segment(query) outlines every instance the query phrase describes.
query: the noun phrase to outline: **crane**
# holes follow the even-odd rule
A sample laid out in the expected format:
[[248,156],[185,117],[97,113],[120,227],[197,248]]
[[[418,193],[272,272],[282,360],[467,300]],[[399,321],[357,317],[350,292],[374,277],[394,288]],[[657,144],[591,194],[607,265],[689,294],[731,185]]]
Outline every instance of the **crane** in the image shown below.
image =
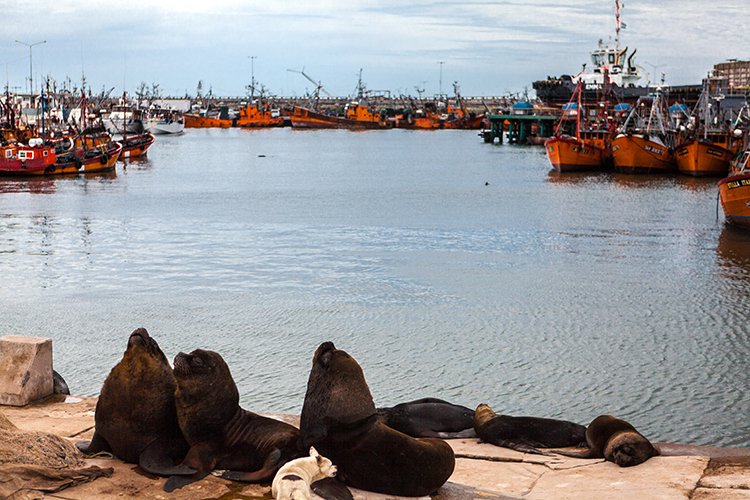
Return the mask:
[[287,69],[287,71],[296,73],[300,74],[304,77],[315,86],[315,90],[311,96],[309,106],[314,109],[316,108],[316,105],[320,97],[320,93],[323,92],[327,96],[332,98],[333,96],[327,91],[323,87],[320,81],[317,82],[313,79],[307,74],[305,72],[303,66],[302,70]]

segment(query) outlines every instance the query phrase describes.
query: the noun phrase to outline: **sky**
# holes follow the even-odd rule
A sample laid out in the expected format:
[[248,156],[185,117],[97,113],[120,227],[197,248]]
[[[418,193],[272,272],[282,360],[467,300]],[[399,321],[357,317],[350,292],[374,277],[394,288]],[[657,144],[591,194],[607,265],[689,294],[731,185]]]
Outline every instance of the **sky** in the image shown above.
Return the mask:
[[[531,90],[531,83],[549,75],[576,74],[601,39],[615,38],[615,0],[514,0],[508,1],[454,0],[130,0],[118,2],[95,0],[24,1],[0,0],[4,26],[0,34],[0,56],[5,84],[21,92],[28,88],[29,49],[26,45],[45,40],[31,49],[34,83],[38,92],[40,78],[47,75],[62,83],[66,78],[79,85],[83,73],[94,93],[113,88],[113,95],[133,90],[142,82],[159,84],[162,94],[174,96],[193,95],[200,80],[204,90],[220,96],[242,96],[253,75],[274,96],[303,96],[315,87],[297,71],[302,70],[334,96],[353,95],[361,68],[366,88],[416,96],[418,87],[427,95],[441,92],[452,94],[452,82],[458,82],[463,96],[499,96]],[[698,83],[715,64],[730,58],[750,60],[750,9],[746,0],[623,0],[622,21],[628,26],[621,32],[621,45],[638,50],[634,59],[647,74],[665,74],[669,85]]]

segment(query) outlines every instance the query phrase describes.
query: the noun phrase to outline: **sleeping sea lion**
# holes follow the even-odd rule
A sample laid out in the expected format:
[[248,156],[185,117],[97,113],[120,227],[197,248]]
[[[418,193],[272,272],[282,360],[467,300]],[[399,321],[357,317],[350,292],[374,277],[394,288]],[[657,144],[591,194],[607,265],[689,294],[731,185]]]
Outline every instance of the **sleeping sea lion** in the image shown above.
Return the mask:
[[588,427],[586,431],[586,441],[589,449],[579,451],[551,450],[556,453],[577,458],[604,458],[608,461],[613,462],[622,467],[634,466],[642,463],[654,456],[660,455],[658,450],[628,422],[609,415],[602,415],[595,418]]
[[391,428],[378,420],[372,397],[361,368],[355,359],[345,352],[336,348],[332,342],[323,342],[315,352],[300,420],[300,431],[304,448],[314,446],[319,452],[333,461],[338,467],[337,477],[349,486],[388,495],[407,496],[424,496],[434,492],[446,482],[454,470],[455,458],[451,447],[441,440],[432,438],[415,439]]
[[304,455],[299,443],[299,431],[294,427],[278,420],[261,416],[239,407],[239,393],[226,362],[217,352],[198,349],[189,354],[179,353],[174,359],[174,372],[177,382],[175,397],[179,425],[190,447],[182,464],[197,471],[191,475],[173,475],[164,486],[165,491],[171,491],[204,477],[214,469],[228,470],[222,477],[234,480],[251,482],[270,481],[278,468],[286,462]]
[[377,408],[378,418],[387,426],[413,437],[436,437],[444,439],[477,437],[473,427],[474,411],[466,407],[454,404],[435,398],[424,398],[400,404],[391,407]]
[[95,410],[95,430],[92,440],[77,443],[78,448],[86,454],[92,454],[103,451],[110,452],[118,458],[126,462],[139,464],[143,469],[151,473],[165,476],[180,472],[185,473],[191,470],[175,466],[186,454],[188,446],[179,429],[174,398],[176,383],[167,359],[155,340],[150,337],[146,329],[138,328],[129,337],[127,348],[120,362],[113,367],[103,385]]
[[496,414],[487,404],[480,404],[475,411],[474,422],[474,428],[479,438],[484,442],[516,450],[520,452],[547,455],[536,448],[577,446],[585,441],[586,427],[568,421],[544,418],[522,416],[518,417]]

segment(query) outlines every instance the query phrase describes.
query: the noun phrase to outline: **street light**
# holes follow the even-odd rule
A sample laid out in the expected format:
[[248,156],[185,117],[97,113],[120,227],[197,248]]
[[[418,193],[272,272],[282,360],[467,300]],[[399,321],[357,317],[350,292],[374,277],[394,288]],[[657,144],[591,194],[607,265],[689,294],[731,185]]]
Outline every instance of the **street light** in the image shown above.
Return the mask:
[[256,56],[248,56],[251,60],[251,104],[254,96],[255,85],[254,74],[254,60],[258,57]]
[[29,94],[32,99],[33,91],[33,82],[32,61],[32,50],[33,46],[41,44],[46,43],[46,40],[35,42],[30,44],[26,42],[15,40],[15,42],[29,47],[29,82],[30,90]]
[[439,84],[439,95],[442,95],[442,74],[443,66],[445,63],[445,61],[438,61],[439,66],[440,65]]

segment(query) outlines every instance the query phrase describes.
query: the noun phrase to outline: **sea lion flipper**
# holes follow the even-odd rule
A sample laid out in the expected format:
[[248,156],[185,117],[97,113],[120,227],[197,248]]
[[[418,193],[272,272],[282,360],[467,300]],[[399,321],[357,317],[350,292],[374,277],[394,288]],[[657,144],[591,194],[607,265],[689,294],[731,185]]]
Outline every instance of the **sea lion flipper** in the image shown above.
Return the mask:
[[83,453],[87,455],[92,455],[101,452],[107,452],[111,454],[112,450],[108,442],[100,434],[95,431],[91,441],[79,441],[75,443],[77,448]]
[[476,438],[477,436],[476,432],[473,428],[469,428],[461,431],[455,432],[438,432],[436,437],[443,439],[449,439],[472,438]]
[[540,450],[537,448],[527,443],[522,441],[510,440],[493,440],[492,443],[497,446],[512,449],[524,453],[542,455],[547,456],[551,456],[551,454]]
[[563,450],[555,449],[549,450],[553,453],[565,456],[576,458],[602,458],[604,457],[595,450],[596,449],[590,448],[580,448],[582,449],[570,450]]
[[276,447],[267,457],[261,469],[252,472],[242,471],[236,471],[228,470],[222,473],[221,477],[230,480],[244,482],[257,482],[272,477],[281,464],[280,465],[281,451]]
[[196,474],[196,470],[184,464],[175,465],[167,452],[167,448],[162,440],[156,440],[144,449],[139,456],[139,466],[144,470],[152,474],[169,477],[179,475],[186,476]]
[[208,472],[198,472],[194,474],[189,476],[175,475],[171,476],[165,483],[163,489],[167,492],[171,492],[201,479],[208,475]]
[[328,477],[314,482],[311,484],[311,488],[314,493],[326,500],[354,500],[351,492],[344,483],[332,477]]

